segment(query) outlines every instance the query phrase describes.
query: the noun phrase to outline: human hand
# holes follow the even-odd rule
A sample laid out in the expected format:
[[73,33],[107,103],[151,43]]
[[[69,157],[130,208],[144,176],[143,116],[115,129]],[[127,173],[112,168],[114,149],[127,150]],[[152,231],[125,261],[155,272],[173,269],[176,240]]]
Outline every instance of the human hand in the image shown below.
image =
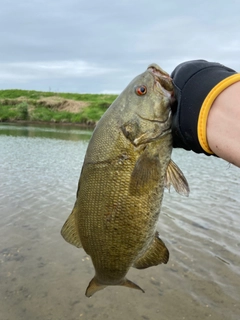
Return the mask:
[[176,102],[172,104],[173,118],[172,126],[173,140],[173,147],[178,148],[183,148],[186,150],[191,150],[197,153],[204,153],[208,155],[214,154],[208,146],[206,130],[208,114],[213,102],[222,91],[230,85],[235,82],[234,76],[237,72],[219,63],[204,61],[206,60],[193,60],[182,63],[175,68],[171,75],[173,81],[174,91]]

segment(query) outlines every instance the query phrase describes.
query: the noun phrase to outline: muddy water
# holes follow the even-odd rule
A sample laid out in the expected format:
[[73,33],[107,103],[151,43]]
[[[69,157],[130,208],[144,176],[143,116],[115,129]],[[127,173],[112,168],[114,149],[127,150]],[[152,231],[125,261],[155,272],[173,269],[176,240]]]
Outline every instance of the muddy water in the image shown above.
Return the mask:
[[90,133],[85,130],[70,128],[0,125],[0,320],[40,320],[107,319],[141,319],[145,320],[160,319],[166,320],[193,319],[235,319],[240,320],[240,169],[229,165],[220,159],[198,155],[180,150],[174,150],[173,158],[186,175],[190,185],[191,193],[189,198],[181,197],[173,191],[165,193],[158,228],[170,252],[169,264],[142,270],[131,269],[127,277],[145,289],[145,294],[138,291],[120,287],[109,287],[90,298],[85,297],[84,292],[94,272],[91,262],[82,249],[78,249],[66,243],[60,236],[60,229],[71,210],[74,203],[78,180]]

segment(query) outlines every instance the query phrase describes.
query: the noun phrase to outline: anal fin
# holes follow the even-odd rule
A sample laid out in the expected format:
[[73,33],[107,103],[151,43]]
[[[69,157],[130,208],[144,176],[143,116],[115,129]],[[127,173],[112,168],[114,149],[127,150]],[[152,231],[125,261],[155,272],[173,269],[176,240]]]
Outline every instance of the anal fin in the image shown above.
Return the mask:
[[71,213],[66,221],[63,226],[61,230],[61,234],[64,239],[69,243],[79,248],[83,247],[82,246],[80,238],[76,225],[75,215],[76,211],[76,203]]
[[149,267],[158,265],[162,263],[166,264],[168,262],[169,258],[169,252],[163,241],[159,238],[158,232],[157,231],[155,237],[150,246],[144,254],[134,262],[133,267],[137,268],[138,269],[144,269]]

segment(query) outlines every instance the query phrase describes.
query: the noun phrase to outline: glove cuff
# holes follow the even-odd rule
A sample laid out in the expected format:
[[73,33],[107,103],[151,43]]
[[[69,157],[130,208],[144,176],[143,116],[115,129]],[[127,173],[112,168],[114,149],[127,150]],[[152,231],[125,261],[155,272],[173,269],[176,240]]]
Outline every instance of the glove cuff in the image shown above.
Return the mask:
[[[217,63],[207,63],[204,61],[199,61],[198,65],[194,69],[192,63],[181,67],[173,72],[173,83],[178,105],[173,118],[173,147],[182,147],[187,150],[191,150],[197,153],[204,153],[208,155],[213,154],[208,145],[206,131],[207,120],[208,114],[213,102],[222,91],[235,82],[240,81],[240,75],[234,70]],[[185,77],[180,77],[180,73],[185,72]]]
[[214,101],[222,91],[226,89],[228,87],[236,82],[240,81],[240,74],[233,74],[220,82],[211,90],[205,99],[201,107],[198,119],[197,130],[197,134],[200,145],[205,152],[209,154],[213,154],[213,153],[209,147],[207,140],[207,131],[206,131],[208,115],[212,105]]

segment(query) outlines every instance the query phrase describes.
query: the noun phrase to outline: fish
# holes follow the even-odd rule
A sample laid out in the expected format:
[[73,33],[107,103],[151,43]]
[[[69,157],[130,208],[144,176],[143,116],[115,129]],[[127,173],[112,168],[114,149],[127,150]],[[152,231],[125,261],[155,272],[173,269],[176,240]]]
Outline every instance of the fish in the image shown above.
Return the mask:
[[91,258],[95,271],[95,275],[90,282],[84,294],[88,297],[108,286],[118,285],[145,291],[125,276],[131,267],[142,269],[168,263],[169,251],[161,239],[157,230],[157,222],[159,217],[164,190],[173,186],[178,193],[188,196],[189,192],[188,183],[183,173],[171,159],[172,147],[172,134],[171,130],[172,118],[171,105],[174,100],[172,80],[168,73],[154,63],[149,66],[146,71],[134,78],[106,111],[97,124],[88,145],[79,180],[75,203],[72,212],[62,227],[61,234],[67,242],[79,248],[83,248]]

